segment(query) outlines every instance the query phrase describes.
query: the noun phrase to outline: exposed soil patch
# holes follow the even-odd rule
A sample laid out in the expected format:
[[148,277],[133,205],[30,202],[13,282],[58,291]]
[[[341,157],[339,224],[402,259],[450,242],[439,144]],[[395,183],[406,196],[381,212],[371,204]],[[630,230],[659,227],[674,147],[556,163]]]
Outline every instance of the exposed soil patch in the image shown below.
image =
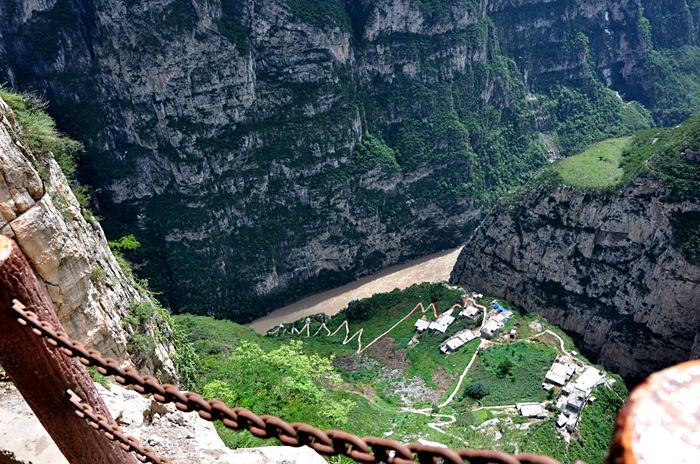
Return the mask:
[[437,366],[436,370],[432,377],[432,379],[436,386],[435,393],[438,398],[442,397],[449,388],[454,380],[450,375],[444,368],[443,366]]
[[388,368],[395,369],[405,372],[409,369],[410,365],[406,359],[406,350],[397,348],[394,339],[390,337],[383,337],[368,349],[365,353],[369,356],[375,359]]
[[397,397],[403,407],[413,407],[416,403],[433,402],[437,401],[439,397],[435,391],[428,386],[423,378],[419,377],[414,377],[408,380],[403,372],[398,369],[384,368],[381,373],[379,379],[388,383],[383,394]]
[[354,373],[364,370],[371,370],[375,368],[379,365],[376,360],[363,356],[352,355],[348,356],[341,356],[334,358],[332,362],[333,366],[340,370],[347,372]]

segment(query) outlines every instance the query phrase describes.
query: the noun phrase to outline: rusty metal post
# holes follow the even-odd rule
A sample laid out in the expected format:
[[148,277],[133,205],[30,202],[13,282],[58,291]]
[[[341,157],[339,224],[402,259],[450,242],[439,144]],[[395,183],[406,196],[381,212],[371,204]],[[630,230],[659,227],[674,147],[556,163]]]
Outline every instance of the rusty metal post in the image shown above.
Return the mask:
[[65,457],[71,464],[137,464],[136,459],[76,415],[66,393],[68,389],[73,390],[100,414],[113,420],[85,368],[77,361],[50,347],[45,339],[38,337],[17,322],[12,309],[12,300],[16,299],[22,302],[42,320],[48,322],[57,330],[62,329],[49,298],[36,278],[21,251],[13,240],[0,235],[0,363]]
[[652,464],[691,463],[700,462],[700,360],[692,360],[650,375],[641,385],[634,389],[627,403],[618,416],[613,441],[606,464],[629,464],[648,463]]

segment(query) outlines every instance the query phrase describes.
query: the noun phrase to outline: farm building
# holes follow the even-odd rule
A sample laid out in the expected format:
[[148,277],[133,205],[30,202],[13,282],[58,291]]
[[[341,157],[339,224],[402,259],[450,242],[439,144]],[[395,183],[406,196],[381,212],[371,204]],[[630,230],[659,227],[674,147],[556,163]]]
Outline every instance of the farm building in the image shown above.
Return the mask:
[[567,363],[561,362],[557,360],[554,363],[547,373],[545,377],[545,382],[558,386],[564,386],[571,377],[575,371],[575,366]]
[[503,322],[500,322],[495,319],[490,319],[484,325],[481,329],[481,334],[484,338],[491,339],[499,335],[504,326]]
[[506,312],[500,312],[494,316],[494,320],[495,319],[500,322],[505,324],[505,322],[512,316],[512,312],[508,311],[504,311]]
[[575,388],[579,389],[589,394],[597,384],[601,382],[604,378],[604,373],[593,367],[588,367],[578,378],[575,383]]
[[571,410],[576,412],[581,411],[586,401],[586,397],[587,395],[585,391],[575,388],[569,396],[566,404],[567,408]]
[[567,423],[568,421],[568,417],[563,413],[561,413],[558,417],[556,422],[556,426],[559,428],[560,428],[564,427]]
[[516,405],[519,412],[523,417],[530,418],[538,418],[540,419],[548,417],[544,409],[541,404],[537,403],[520,403]]
[[477,319],[477,318],[479,314],[479,309],[473,306],[469,305],[468,304],[459,314],[459,315],[467,318],[468,319],[473,320]]
[[421,333],[428,329],[430,325],[430,323],[425,317],[421,317],[423,318],[417,320],[414,326],[416,331],[419,333]]
[[452,311],[448,311],[440,315],[437,320],[430,323],[429,328],[430,329],[441,333],[445,333],[451,324],[455,321],[455,317],[451,315]]
[[453,353],[460,349],[464,345],[477,338],[473,332],[469,330],[465,330],[458,333],[443,343],[441,347],[441,351],[445,354]]

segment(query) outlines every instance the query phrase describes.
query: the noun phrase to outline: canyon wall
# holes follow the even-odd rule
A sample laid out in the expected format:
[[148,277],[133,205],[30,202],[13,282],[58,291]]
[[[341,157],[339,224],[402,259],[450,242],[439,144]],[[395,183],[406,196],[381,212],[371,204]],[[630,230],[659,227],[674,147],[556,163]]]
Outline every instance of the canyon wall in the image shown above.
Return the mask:
[[[527,311],[537,312],[572,335],[591,357],[633,382],[656,370],[700,355],[700,199],[698,195],[700,180],[700,118],[695,118],[695,146],[683,150],[686,160],[666,170],[653,165],[623,188],[607,191],[588,191],[564,185],[545,183],[522,194],[518,200],[501,204],[468,241],[453,271],[451,281],[471,286],[485,293],[501,296]],[[677,191],[678,180],[670,174],[684,176],[684,191]]]
[[[298,297],[345,282],[388,265],[457,245],[475,226],[496,197],[550,159],[576,150],[592,141],[647,126],[653,122],[646,108],[622,99],[637,99],[659,115],[669,98],[651,98],[654,82],[668,81],[665,72],[688,76],[693,72],[675,67],[649,73],[650,30],[666,27],[662,20],[646,23],[639,0],[477,0],[242,0],[21,0],[0,10],[0,81],[46,95],[61,128],[85,143],[88,152],[81,170],[83,181],[96,187],[97,204],[110,237],[134,233],[144,246],[133,258],[170,307],[246,321]],[[689,32],[666,46],[694,48],[694,34]],[[687,95],[694,79],[678,80],[679,95]],[[648,10],[660,18],[674,5]],[[689,22],[698,19],[697,9],[688,9]],[[663,117],[683,117],[683,110]],[[694,55],[683,62],[691,69]]]

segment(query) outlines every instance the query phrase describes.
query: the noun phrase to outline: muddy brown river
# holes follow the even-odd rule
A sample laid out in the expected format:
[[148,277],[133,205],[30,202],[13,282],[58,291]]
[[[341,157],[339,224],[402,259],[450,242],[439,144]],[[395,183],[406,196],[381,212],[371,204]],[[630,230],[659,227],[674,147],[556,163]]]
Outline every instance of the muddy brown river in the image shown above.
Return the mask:
[[452,250],[431,255],[406,263],[387,268],[375,274],[337,288],[311,296],[279,309],[247,325],[264,334],[268,330],[282,323],[292,322],[309,315],[324,313],[328,315],[334,315],[347,306],[350,301],[369,297],[377,293],[389,292],[397,288],[404,289],[418,283],[447,281],[462,248]]

